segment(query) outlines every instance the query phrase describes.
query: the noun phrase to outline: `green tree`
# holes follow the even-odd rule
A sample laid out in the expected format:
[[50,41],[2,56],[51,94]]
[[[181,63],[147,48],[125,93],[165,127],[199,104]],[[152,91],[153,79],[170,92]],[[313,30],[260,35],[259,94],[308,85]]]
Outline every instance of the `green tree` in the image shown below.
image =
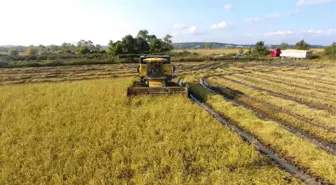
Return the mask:
[[205,48],[210,49],[210,45],[207,41],[205,44]]
[[37,55],[38,53],[38,49],[37,48],[33,46],[29,46],[26,51],[26,54],[29,55]]
[[296,49],[303,50],[309,50],[310,49],[310,45],[303,40],[301,40],[301,41],[296,43],[294,48]]
[[108,52],[112,54],[113,55],[115,55],[122,54],[122,50],[121,41],[118,41],[114,43],[112,40],[110,40],[108,46]]
[[173,50],[174,46],[173,48],[172,42],[173,44],[172,40],[172,36],[168,34],[163,38],[162,48],[161,51],[164,52],[168,52],[172,50]]
[[166,35],[163,39],[159,39],[154,35],[149,35],[147,30],[140,30],[138,33],[136,38],[135,38],[131,35],[127,35],[123,37],[121,41],[114,42],[111,40],[108,45],[108,52],[114,55],[125,54],[137,54],[158,53],[164,53],[172,50],[173,49],[172,40],[172,36],[170,35]]
[[114,46],[114,44],[113,40],[110,40],[108,44],[108,50]]
[[151,42],[153,40],[157,39],[156,35],[148,35],[147,38],[147,42]]
[[336,42],[334,42],[329,46],[325,47],[324,50],[325,56],[326,54],[329,58],[333,59],[336,59]]
[[145,40],[149,39],[148,38],[148,33],[150,33],[146,30],[140,30],[138,33],[137,37],[139,37]]
[[150,53],[161,53],[162,51],[162,42],[158,39],[152,39],[152,41],[150,43]]
[[112,55],[116,55],[123,54],[122,51],[122,46],[121,41],[118,41],[114,43],[112,40],[110,40],[108,46],[108,52],[112,54]]
[[68,43],[64,42],[60,47],[60,53],[64,53],[64,54],[68,53],[72,53],[75,52],[76,48],[76,46],[70,43]]
[[150,53],[166,53],[172,50],[173,49],[173,45],[164,41],[161,39],[152,39],[150,43]]
[[39,51],[37,51],[38,55],[42,55],[47,53],[48,49],[47,47],[43,45],[40,45],[35,48]]
[[169,44],[172,44],[172,36],[168,34],[163,38],[164,42],[165,42]]
[[280,45],[280,49],[283,50],[290,48],[289,47],[288,43],[282,42]]
[[134,39],[132,35],[125,35],[127,36],[123,37],[121,42],[122,44],[122,50],[124,54],[133,54],[137,53],[136,50],[136,40]]
[[163,42],[162,46],[162,50],[161,48],[162,52],[168,52],[174,49],[173,45],[169,43]]
[[248,48],[250,49],[246,52],[247,55],[251,55],[252,53],[252,48]]
[[95,46],[92,41],[88,40],[90,41],[80,40],[81,41],[77,42],[77,46],[76,46],[78,51],[80,52],[78,53],[85,54],[95,51]]
[[51,52],[58,52],[60,50],[60,46],[55,45],[51,45],[47,48],[49,48]]
[[136,53],[144,54],[148,54],[150,49],[150,47],[146,40],[141,37],[137,37],[139,38],[136,38]]
[[8,54],[10,56],[14,57],[19,55],[19,51],[15,49],[11,48],[13,49],[9,49]]
[[267,48],[266,49],[264,42],[262,41],[258,41],[260,42],[257,42],[255,47],[253,51],[253,53],[257,54],[258,55],[267,55],[269,52]]
[[243,54],[244,52],[243,48],[239,48],[239,54]]
[[102,46],[98,44],[96,44],[94,48],[94,52],[101,52],[102,50]]

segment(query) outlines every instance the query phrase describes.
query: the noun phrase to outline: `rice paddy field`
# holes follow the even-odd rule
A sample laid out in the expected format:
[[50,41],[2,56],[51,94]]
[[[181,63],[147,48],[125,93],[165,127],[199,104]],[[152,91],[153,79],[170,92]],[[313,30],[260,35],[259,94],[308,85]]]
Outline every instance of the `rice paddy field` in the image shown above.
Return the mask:
[[[317,181],[321,184],[336,184],[336,66],[330,63],[278,62],[217,62],[201,62],[175,63],[179,77],[184,77],[184,83],[189,86],[190,92],[226,120],[257,140],[278,156],[300,171],[312,177],[309,181],[305,181],[289,172],[262,152],[254,145],[241,138],[234,130],[224,126],[199,105],[183,95],[141,96],[130,98],[126,96],[126,89],[137,79],[136,64],[124,64],[0,69],[0,184],[238,184],[313,184]],[[199,84],[200,80],[206,84]]]

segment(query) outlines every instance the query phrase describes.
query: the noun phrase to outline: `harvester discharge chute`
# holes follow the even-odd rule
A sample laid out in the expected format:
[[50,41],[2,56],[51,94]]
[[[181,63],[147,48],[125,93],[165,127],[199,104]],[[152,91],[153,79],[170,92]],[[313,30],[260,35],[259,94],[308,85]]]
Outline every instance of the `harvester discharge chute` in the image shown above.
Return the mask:
[[127,90],[127,96],[140,95],[152,95],[173,94],[181,94],[188,95],[188,87],[181,87],[177,84],[171,81],[175,76],[175,67],[171,65],[169,56],[140,56],[140,64],[137,70],[140,75],[140,79],[139,82],[134,82],[133,86],[129,87]]

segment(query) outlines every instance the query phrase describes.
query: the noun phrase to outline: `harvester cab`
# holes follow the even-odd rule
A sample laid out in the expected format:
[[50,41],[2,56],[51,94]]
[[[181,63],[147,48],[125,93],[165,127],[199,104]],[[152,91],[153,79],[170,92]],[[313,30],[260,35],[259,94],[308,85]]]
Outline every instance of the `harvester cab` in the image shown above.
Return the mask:
[[153,55],[149,55],[147,56],[141,56],[139,60],[139,65],[137,71],[140,77],[138,82],[134,82],[133,86],[129,87],[127,90],[127,96],[138,95],[144,95],[165,94],[183,94],[188,95],[188,87],[181,87],[177,84],[171,81],[175,78],[175,66],[171,65],[170,56],[166,55],[155,56]]

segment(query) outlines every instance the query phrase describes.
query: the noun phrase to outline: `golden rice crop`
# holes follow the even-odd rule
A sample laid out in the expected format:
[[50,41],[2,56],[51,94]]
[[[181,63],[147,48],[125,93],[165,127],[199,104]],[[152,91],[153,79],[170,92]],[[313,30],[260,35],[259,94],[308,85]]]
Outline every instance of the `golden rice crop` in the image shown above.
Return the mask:
[[132,79],[114,79],[51,84],[32,84],[0,87],[0,184],[152,184],[289,184],[301,184],[295,178],[277,167],[266,157],[260,154],[251,146],[245,143],[234,133],[215,120],[206,112],[183,96],[169,96],[139,97],[128,99],[125,92]]

